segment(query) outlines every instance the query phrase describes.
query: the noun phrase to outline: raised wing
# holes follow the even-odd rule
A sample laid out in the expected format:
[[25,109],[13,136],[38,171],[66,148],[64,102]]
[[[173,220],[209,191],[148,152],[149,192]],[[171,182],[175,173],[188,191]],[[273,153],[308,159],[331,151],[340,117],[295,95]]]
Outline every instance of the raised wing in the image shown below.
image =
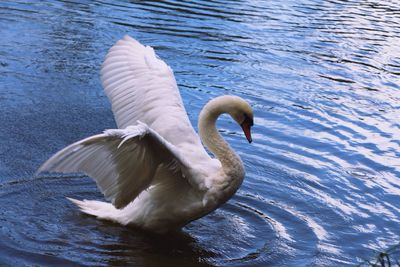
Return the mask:
[[176,148],[144,123],[140,123],[135,126],[130,126],[125,129],[119,129],[107,130],[102,134],[96,135],[77,142],[70,145],[57,153],[42,165],[38,172],[48,171],[61,172],[83,172],[94,178],[98,186],[107,199],[111,200],[113,204],[116,208],[123,208],[133,200],[152,183],[156,171],[160,164],[164,164],[176,172],[180,172],[184,176],[190,177],[188,164]]
[[143,122],[156,131],[168,141],[180,148],[182,143],[194,143],[201,148],[201,142],[190,123],[181,99],[173,73],[170,67],[163,61],[157,57],[153,49],[148,46],[144,46],[129,36],[126,36],[117,42],[109,51],[102,66],[101,77],[104,89],[111,102],[114,115],[119,128],[124,128],[130,125],[134,125],[139,120]]

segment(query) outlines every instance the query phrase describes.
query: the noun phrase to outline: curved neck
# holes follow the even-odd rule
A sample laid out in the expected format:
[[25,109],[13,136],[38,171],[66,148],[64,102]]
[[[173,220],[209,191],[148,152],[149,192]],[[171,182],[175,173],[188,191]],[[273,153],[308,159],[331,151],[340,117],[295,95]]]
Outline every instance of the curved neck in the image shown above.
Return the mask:
[[224,113],[229,113],[229,108],[231,108],[232,104],[230,97],[226,96],[224,97],[219,97],[212,100],[206,104],[200,113],[198,124],[199,134],[201,139],[204,144],[218,159],[222,163],[222,168],[225,174],[233,179],[239,179],[241,184],[244,176],[244,166],[239,156],[234,152],[230,146],[222,137],[216,129],[216,121],[219,116]]

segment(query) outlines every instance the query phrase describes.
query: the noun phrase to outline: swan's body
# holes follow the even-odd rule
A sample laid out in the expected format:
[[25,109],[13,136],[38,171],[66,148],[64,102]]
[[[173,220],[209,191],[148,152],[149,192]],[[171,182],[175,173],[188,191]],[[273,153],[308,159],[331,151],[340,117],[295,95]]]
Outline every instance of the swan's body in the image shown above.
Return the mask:
[[[212,211],[229,199],[241,185],[244,177],[244,168],[241,160],[219,134],[215,125],[218,116],[223,113],[227,113],[242,126],[247,138],[251,142],[250,128],[253,123],[253,111],[247,102],[237,96],[224,96],[216,98],[206,104],[199,116],[199,129],[200,139],[191,125],[180,97],[172,70],[161,60],[155,54],[151,47],[145,47],[127,35],[112,47],[107,55],[102,67],[101,75],[106,94],[110,98],[118,129],[107,130],[103,133],[77,142],[58,152],[42,165],[39,171],[69,172],[84,172],[94,178],[99,188],[112,203],[89,200],[82,201],[71,199],[85,213],[126,225],[132,225],[156,232],[164,232],[178,228]],[[217,159],[211,158],[201,144],[202,140]]]

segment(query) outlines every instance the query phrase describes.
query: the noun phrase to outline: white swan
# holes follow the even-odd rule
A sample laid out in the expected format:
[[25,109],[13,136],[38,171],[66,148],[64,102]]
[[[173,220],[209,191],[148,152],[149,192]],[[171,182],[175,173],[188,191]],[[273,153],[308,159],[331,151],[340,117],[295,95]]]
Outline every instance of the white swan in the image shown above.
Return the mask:
[[237,190],[241,184],[245,175],[243,164],[239,157],[223,139],[216,129],[216,120],[220,114],[227,113],[241,126],[247,139],[251,142],[250,128],[253,124],[253,113],[249,104],[238,96],[220,96],[208,102],[200,113],[198,125],[200,138],[217,159],[213,159],[208,155],[191,125],[182,102],[173,73],[169,66],[157,57],[151,47],[144,46],[129,36],[125,36],[110,49],[102,66],[101,76],[104,89],[112,104],[112,109],[119,129],[111,129],[72,144],[55,154],[40,167],[39,172],[83,172],[94,178],[100,190],[112,203],[89,200],[82,201],[71,199],[85,213],[126,225],[132,225],[155,232],[161,233],[181,227],[188,223],[209,213],[228,200]]

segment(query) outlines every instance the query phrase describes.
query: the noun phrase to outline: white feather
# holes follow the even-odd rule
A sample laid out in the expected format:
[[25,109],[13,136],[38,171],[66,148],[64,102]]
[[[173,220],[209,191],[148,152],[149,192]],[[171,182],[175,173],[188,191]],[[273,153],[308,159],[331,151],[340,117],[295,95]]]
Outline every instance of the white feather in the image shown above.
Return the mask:
[[77,142],[68,146],[54,155],[40,167],[39,172],[49,171],[62,172],[83,172],[89,175],[95,179],[98,186],[107,199],[111,200],[114,206],[118,208],[124,207],[132,201],[145,189],[149,187],[153,180],[157,169],[161,164],[170,165],[178,165],[180,173],[189,173],[191,169],[186,167],[186,163],[175,147],[152,130],[144,123],[139,122],[134,126],[130,126],[124,129],[115,129],[107,130],[102,134],[93,136]]
[[245,113],[252,118],[252,111],[248,103],[237,97],[225,96],[210,101],[203,109],[200,115],[199,126],[202,139],[219,160],[211,158],[206,152],[198,136],[191,125],[183,105],[171,68],[157,56],[152,48],[144,46],[129,36],[125,36],[110,49],[102,65],[101,76],[104,89],[111,102],[115,118],[119,129],[110,129],[70,145],[58,152],[42,165],[39,171],[64,172],[83,172],[94,178],[100,190],[113,204],[90,200],[70,200],[81,208],[85,213],[124,224],[130,224],[157,232],[164,232],[181,226],[212,211],[227,200],[239,188],[244,176],[244,170],[241,160],[221,137],[215,127],[215,121],[221,113],[228,113],[239,123]]

